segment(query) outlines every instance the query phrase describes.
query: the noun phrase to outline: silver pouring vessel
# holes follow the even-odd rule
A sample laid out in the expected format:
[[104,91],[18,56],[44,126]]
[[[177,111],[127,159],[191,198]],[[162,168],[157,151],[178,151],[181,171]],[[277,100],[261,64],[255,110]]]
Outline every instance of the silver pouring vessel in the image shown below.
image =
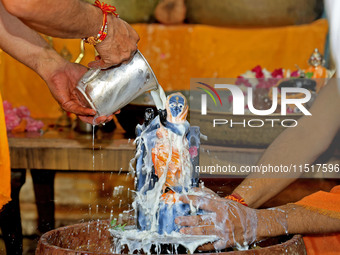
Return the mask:
[[112,114],[120,109],[142,94],[147,91],[158,89],[158,82],[150,66],[142,54],[138,50],[132,60],[127,64],[122,64],[119,66],[103,70],[99,69],[90,69],[81,79],[78,83],[77,88],[85,98],[91,108],[97,111],[97,116],[107,116]]

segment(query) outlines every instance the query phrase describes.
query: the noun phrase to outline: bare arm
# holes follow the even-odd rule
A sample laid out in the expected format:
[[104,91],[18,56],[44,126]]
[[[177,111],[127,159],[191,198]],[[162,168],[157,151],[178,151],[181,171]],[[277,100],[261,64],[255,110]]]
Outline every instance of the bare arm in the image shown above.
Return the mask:
[[[287,128],[268,148],[258,163],[259,164],[283,165],[313,163],[329,146],[337,132],[340,126],[340,101],[339,88],[336,83],[337,82],[334,78],[321,92],[314,103],[311,109],[312,116],[307,116],[300,118],[298,127],[292,128]],[[277,194],[297,178],[300,176],[298,174],[290,176],[292,178],[253,178],[257,175],[250,175],[233,191],[243,197],[246,203],[251,207],[256,208],[260,206],[265,202]]]
[[[96,113],[94,110],[83,107],[75,93],[75,88],[78,81],[87,70],[84,66],[71,63],[62,58],[55,50],[51,48],[45,40],[36,32],[28,27],[20,20],[7,12],[0,0],[0,32],[1,36],[0,43],[0,48],[16,59],[32,69],[40,75],[46,82],[52,94],[64,110],[77,114],[83,120],[92,123],[93,117]],[[110,120],[105,117],[98,120],[97,123]]]
[[[301,206],[293,204],[288,204],[286,205],[271,209],[266,209],[258,210],[257,214],[258,220],[257,240],[262,239],[266,237],[272,237],[287,234],[322,234],[338,232],[340,231],[340,219],[330,217],[307,209]],[[286,218],[286,222],[282,220]]]
[[17,17],[32,28],[38,31],[52,36],[64,38],[81,38],[95,35],[100,30],[102,19],[102,14],[101,10],[85,2],[77,0],[57,0],[59,1],[51,0],[28,0],[24,1],[14,0],[2,0],[5,7],[10,14]]
[[2,49],[13,57],[32,69],[37,72],[42,76],[44,76],[46,66],[46,62],[52,61],[62,61],[62,59],[48,44],[40,35],[31,29],[26,26],[24,23],[14,16],[8,13],[0,2],[0,34],[1,32],[0,48]]
[[[83,38],[97,35],[102,25],[103,14],[100,9],[80,0],[28,0],[24,1],[18,0],[1,0],[8,12],[17,17],[27,25],[37,31],[51,36],[65,38]],[[106,68],[113,65],[116,65],[129,60],[137,49],[137,43],[139,40],[138,34],[134,31],[132,27],[122,20],[111,15],[108,15],[108,34],[105,40],[97,45],[96,48],[102,59],[91,64],[91,67],[97,67]]]
[[248,244],[265,238],[297,233],[302,234],[317,234],[340,232],[340,219],[329,217],[319,213],[308,210],[301,206],[290,204],[275,208],[258,210],[244,206],[239,203],[230,200],[218,198],[207,198],[195,196],[182,196],[181,200],[187,204],[191,199],[193,206],[199,206],[199,208],[211,213],[206,215],[188,216],[177,217],[175,221],[178,225],[185,227],[180,230],[183,234],[202,235],[216,235],[221,239],[212,244],[202,245],[201,250],[210,250],[215,249],[220,250],[226,247]]

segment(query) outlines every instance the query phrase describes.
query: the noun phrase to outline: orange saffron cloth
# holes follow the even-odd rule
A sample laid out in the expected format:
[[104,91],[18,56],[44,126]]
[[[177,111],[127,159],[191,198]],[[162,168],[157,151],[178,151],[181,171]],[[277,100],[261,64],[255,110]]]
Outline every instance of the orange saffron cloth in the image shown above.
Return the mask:
[[[308,196],[297,202],[295,204],[302,206],[309,210],[317,212],[328,216],[334,218],[340,219],[340,186],[336,186],[329,192],[320,191]],[[340,254],[340,233],[333,233],[335,234],[324,235],[308,236],[304,236],[304,240],[307,252],[308,255],[336,255]]]
[[1,96],[1,92],[0,95],[0,211],[3,206],[11,200],[10,195],[11,195],[10,180],[10,165],[9,150],[7,136],[3,106]]

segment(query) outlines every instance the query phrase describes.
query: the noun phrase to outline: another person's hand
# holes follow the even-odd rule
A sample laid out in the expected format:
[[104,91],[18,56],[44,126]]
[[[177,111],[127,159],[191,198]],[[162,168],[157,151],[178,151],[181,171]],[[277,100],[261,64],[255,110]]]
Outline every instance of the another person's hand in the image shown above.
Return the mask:
[[59,62],[53,61],[50,65],[49,71],[46,71],[43,76],[52,94],[57,101],[64,110],[76,114],[83,121],[92,124],[98,124],[106,122],[112,120],[113,116],[108,116],[110,117],[103,116],[96,118],[95,123],[94,122],[94,118],[96,111],[86,106],[86,102],[81,101],[78,95],[76,88],[77,84],[80,79],[86,72],[87,68],[81,65],[72,63],[62,59],[58,59]]
[[286,224],[285,214],[279,211],[273,210],[258,210],[246,207],[237,202],[225,199],[219,198],[218,199],[194,196],[182,196],[181,199],[186,204],[191,200],[193,205],[207,212],[205,215],[189,216],[184,216],[176,218],[175,223],[184,227],[179,231],[184,234],[195,235],[217,235],[220,239],[213,244],[209,243],[202,246],[198,249],[206,251],[211,250],[220,250],[227,247],[244,246],[252,243],[265,237],[285,234]]
[[225,200],[225,199],[221,197],[216,193],[212,190],[206,187],[195,187],[192,189],[194,193],[193,195],[202,196],[206,197],[207,198],[211,198],[221,200]]
[[100,43],[95,46],[96,49],[99,54],[100,58],[88,64],[90,68],[99,68],[103,69],[123,63],[127,63],[132,59],[134,55],[137,50],[137,44],[139,40],[139,37],[135,30],[127,23],[121,19],[117,18],[112,15],[108,15],[108,33],[106,38]]

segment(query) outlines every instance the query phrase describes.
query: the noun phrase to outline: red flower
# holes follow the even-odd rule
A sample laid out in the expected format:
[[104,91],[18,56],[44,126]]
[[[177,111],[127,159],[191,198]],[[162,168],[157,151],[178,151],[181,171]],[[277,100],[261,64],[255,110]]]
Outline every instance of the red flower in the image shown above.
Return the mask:
[[43,128],[44,125],[43,122],[36,120],[30,117],[30,112],[28,108],[24,106],[16,107],[18,108],[13,108],[11,104],[9,102],[5,101],[4,100],[3,104],[5,116],[5,119],[7,131],[10,131],[19,125],[22,119],[26,119],[27,120],[26,131],[38,131]]
[[21,118],[28,117],[30,116],[30,112],[28,108],[25,106],[19,106],[21,107],[14,108],[14,110],[18,116],[19,117]]
[[263,75],[262,69],[260,65],[259,65],[255,67],[251,70],[251,71],[255,73],[256,74],[256,78],[264,78],[264,73]]
[[272,77],[275,78],[283,78],[283,69],[281,68],[279,69],[275,69],[271,74]]
[[293,77],[299,77],[299,71],[297,70],[293,72],[292,72],[290,76]]
[[31,117],[25,117],[26,121],[27,119],[27,123],[26,130],[29,132],[36,132],[43,128],[44,125],[42,121],[32,119]]
[[19,125],[21,120],[12,109],[11,111],[7,111],[6,115],[5,116],[5,121],[7,130],[10,131],[14,128]]
[[12,106],[10,102],[9,104],[9,102],[5,100],[4,102],[3,100],[3,104],[4,112],[11,110],[12,110]]

